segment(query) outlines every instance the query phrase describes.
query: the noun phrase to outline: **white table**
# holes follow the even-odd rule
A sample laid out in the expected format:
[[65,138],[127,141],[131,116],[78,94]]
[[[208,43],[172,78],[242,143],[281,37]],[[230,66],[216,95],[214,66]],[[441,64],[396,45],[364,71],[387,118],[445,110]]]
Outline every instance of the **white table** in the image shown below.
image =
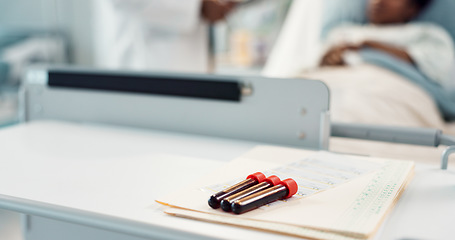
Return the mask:
[[[210,238],[249,239],[294,239],[286,236],[171,217],[163,214],[161,206],[153,201],[159,197],[173,191],[221,166],[228,161],[246,152],[259,143],[130,128],[122,128],[111,126],[42,121],[30,123],[0,130],[0,208],[28,214],[24,226],[24,234],[27,239],[86,239],[90,236],[94,239],[141,239],[148,238],[199,239]],[[415,178],[385,223],[377,239],[411,238],[434,239],[450,238],[455,235],[455,228],[451,227],[455,221],[455,172],[438,170],[438,165],[418,164]]]

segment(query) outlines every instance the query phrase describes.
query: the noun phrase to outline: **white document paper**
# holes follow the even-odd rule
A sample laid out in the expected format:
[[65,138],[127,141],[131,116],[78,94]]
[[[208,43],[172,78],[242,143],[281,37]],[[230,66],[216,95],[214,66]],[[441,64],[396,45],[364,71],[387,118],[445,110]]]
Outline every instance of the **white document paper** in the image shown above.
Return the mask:
[[[371,162],[357,159],[353,159],[346,156],[327,152],[317,152],[295,162],[269,170],[262,171],[262,173],[268,177],[272,175],[276,175],[282,180],[287,178],[291,178],[295,180],[299,188],[294,198],[298,198],[307,197],[317,193],[334,187],[338,185],[349,181],[371,172],[379,170],[385,164],[377,162]],[[245,179],[239,178],[225,183],[212,185],[201,189],[202,191],[206,191],[212,194],[218,192]]]
[[[167,205],[192,211],[169,209],[168,213],[178,216],[284,233],[294,235],[320,239],[342,238],[347,239],[365,239],[371,236],[377,229],[386,214],[391,208],[410,179],[414,166],[413,162],[352,156],[336,155],[302,150],[265,146],[256,148],[245,155],[232,161],[222,169],[204,178],[187,189],[157,201]],[[204,187],[217,182],[228,182],[233,179],[241,179],[250,174],[258,171],[263,171],[267,173],[288,174],[299,182],[300,194],[287,200],[280,204],[273,204],[239,215],[224,212],[219,209],[211,209],[206,202],[216,189]],[[302,171],[308,171],[312,177],[300,175]],[[325,179],[319,179],[319,173],[327,175]],[[313,183],[316,179],[323,180],[317,185]]]

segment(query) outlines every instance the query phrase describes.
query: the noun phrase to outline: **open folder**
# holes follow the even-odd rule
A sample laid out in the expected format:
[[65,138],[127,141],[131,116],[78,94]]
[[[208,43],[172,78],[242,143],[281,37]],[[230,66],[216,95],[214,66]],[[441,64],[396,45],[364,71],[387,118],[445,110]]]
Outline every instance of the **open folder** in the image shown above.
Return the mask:
[[[386,215],[392,208],[405,188],[412,178],[414,169],[414,162],[406,161],[324,153],[279,147],[261,146],[232,161],[224,167],[201,179],[190,186],[173,194],[157,200],[157,202],[170,206],[165,212],[174,216],[232,225],[315,239],[368,239],[374,235]],[[304,169],[300,171],[301,175],[291,174],[299,184],[299,193],[289,199],[268,205],[252,211],[239,215],[224,212],[219,209],[213,209],[208,206],[207,201],[216,190],[213,184],[220,183],[219,186],[236,179],[240,179],[254,172],[260,171],[271,173],[285,169],[294,169],[303,164],[308,165],[316,170],[317,174],[331,174],[321,172],[314,167],[316,165],[323,166],[333,172],[338,172],[337,166],[344,168],[342,172],[346,176],[352,173],[358,176],[344,177],[345,181],[340,181],[327,188],[312,189],[298,178],[307,179]],[[318,158],[322,158],[320,162],[316,162]],[[309,189],[313,191],[304,191]]]

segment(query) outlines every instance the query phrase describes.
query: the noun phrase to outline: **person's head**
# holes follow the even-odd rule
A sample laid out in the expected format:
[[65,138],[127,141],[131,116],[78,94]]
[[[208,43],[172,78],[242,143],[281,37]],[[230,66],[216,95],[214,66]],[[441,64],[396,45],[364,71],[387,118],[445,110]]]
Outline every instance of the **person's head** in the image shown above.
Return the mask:
[[433,1],[431,0],[369,0],[368,11],[368,17],[371,23],[378,24],[391,24],[406,23],[414,18]]

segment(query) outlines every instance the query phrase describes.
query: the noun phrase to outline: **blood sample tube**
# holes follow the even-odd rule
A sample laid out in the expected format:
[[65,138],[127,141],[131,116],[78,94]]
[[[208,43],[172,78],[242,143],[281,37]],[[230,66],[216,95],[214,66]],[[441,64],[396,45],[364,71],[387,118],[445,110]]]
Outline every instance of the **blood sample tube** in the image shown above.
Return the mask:
[[231,206],[233,202],[240,199],[253,194],[274,186],[280,183],[281,181],[277,176],[273,175],[267,178],[262,182],[244,190],[240,192],[225,198],[221,201],[221,207],[224,211],[228,212],[231,211]]
[[220,206],[221,201],[225,198],[242,191],[248,188],[264,181],[265,177],[265,175],[259,172],[258,172],[248,176],[246,179],[217,193],[211,196],[209,200],[208,201],[209,206],[215,209],[219,208]]
[[233,202],[231,208],[233,213],[239,214],[255,209],[279,199],[289,198],[295,194],[298,190],[298,186],[296,182],[292,179],[289,178],[284,180],[279,184],[270,188],[266,189]]

